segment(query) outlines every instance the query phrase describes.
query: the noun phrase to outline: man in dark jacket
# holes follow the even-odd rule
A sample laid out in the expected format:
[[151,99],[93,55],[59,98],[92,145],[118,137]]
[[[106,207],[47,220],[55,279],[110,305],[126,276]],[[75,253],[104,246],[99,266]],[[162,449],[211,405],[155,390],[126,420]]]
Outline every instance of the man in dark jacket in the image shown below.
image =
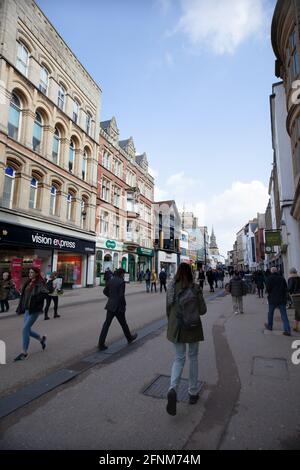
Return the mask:
[[283,324],[284,330],[283,334],[287,336],[291,336],[291,330],[289,322],[287,315],[286,307],[287,299],[287,289],[288,291],[286,280],[278,272],[276,267],[271,268],[271,273],[268,277],[266,281],[266,288],[268,295],[269,310],[268,315],[268,323],[265,324],[266,329],[271,330],[273,329],[273,322],[274,312],[276,308],[279,308]]
[[163,267],[159,275],[160,287],[160,292],[162,292],[163,287],[165,292],[167,291],[166,286],[167,279],[167,275],[164,268]]
[[131,335],[125,316],[126,308],[125,291],[124,270],[120,268],[116,271],[114,276],[108,283],[103,292],[108,297],[108,301],[105,308],[108,312],[99,337],[98,347],[100,351],[108,349],[105,343],[109,328],[114,317],[116,317],[122,328],[129,345],[137,338],[137,333]]
[[245,283],[241,278],[239,272],[235,271],[233,278],[230,280],[229,287],[229,292],[231,293],[232,297],[233,305],[233,309],[235,314],[242,314],[244,313],[243,308],[243,296],[246,295],[247,291],[247,287]]

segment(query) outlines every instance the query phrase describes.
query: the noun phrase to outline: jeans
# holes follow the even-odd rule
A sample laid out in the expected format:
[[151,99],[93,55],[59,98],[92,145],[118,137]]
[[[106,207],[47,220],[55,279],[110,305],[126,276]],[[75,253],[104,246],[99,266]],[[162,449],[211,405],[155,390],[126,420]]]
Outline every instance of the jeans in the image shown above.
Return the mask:
[[146,291],[149,292],[150,292],[150,281],[146,281]]
[[232,298],[233,304],[234,313],[238,312],[239,313],[243,313],[243,298],[242,296],[238,297],[233,296]]
[[127,340],[127,341],[131,341],[132,337],[125,316],[125,312],[119,311],[114,312],[108,311],[107,310],[107,315],[100,334],[98,344],[99,346],[103,346],[105,343],[109,328],[114,317],[116,317],[118,321],[122,328],[124,334]]
[[[189,347],[189,353],[188,351],[189,359],[189,395],[196,395],[198,392],[198,388],[197,384],[198,380],[198,358],[199,342],[193,343],[188,343]],[[182,373],[185,363],[186,353],[186,343],[174,343],[176,356],[172,368],[170,389],[172,388],[176,391],[178,386]]]
[[157,291],[156,282],[152,282],[151,285],[151,292],[153,292],[153,287],[155,290],[156,293]]
[[40,341],[41,339],[40,335],[32,331],[31,328],[38,318],[39,314],[29,314],[29,310],[26,310],[24,316],[23,337],[23,348],[24,352],[28,351],[30,341],[30,337],[32,337]]
[[274,312],[277,307],[280,311],[281,317],[283,323],[284,329],[284,331],[290,333],[291,331],[286,309],[286,304],[274,305],[269,304],[268,321],[268,328],[272,330],[273,326],[273,322]]
[[51,302],[51,300],[53,300],[54,308],[54,314],[55,316],[59,313],[57,312],[58,308],[58,296],[53,296],[47,295],[46,301],[45,316],[49,315],[48,314],[49,309]]

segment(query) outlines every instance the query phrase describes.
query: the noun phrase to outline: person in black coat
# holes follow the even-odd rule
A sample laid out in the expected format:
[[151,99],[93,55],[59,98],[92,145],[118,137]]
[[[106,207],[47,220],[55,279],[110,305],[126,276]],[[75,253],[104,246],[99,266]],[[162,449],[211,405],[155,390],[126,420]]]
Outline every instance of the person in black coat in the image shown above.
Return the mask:
[[[300,278],[295,268],[291,268],[290,271],[290,276],[288,280],[288,287],[289,295],[291,296],[296,295],[300,296]],[[300,314],[300,309],[297,302],[294,303],[295,313],[295,324],[293,328],[294,331],[299,332]]]
[[288,318],[286,309],[287,297],[288,289],[286,281],[283,276],[279,275],[277,267],[271,268],[271,273],[268,277],[266,281],[266,288],[268,295],[269,310],[268,315],[268,323],[265,324],[266,329],[271,330],[273,329],[273,322],[274,312],[276,308],[279,308],[284,329],[284,335],[289,336],[291,335],[291,330]]
[[205,279],[205,273],[202,267],[199,272],[199,276],[198,278],[199,280],[199,284],[202,290],[203,290]]
[[162,292],[163,287],[165,292],[167,291],[166,285],[167,281],[167,275],[164,268],[163,267],[159,275],[160,286],[160,290],[161,294]]
[[255,282],[258,292],[259,299],[264,297],[264,293],[265,281],[263,273],[260,269],[259,271],[257,271],[255,278]]
[[124,276],[125,272],[121,267],[115,273],[113,278],[108,283],[103,292],[108,297],[108,301],[105,307],[107,311],[107,315],[100,334],[98,344],[98,349],[101,351],[108,349],[105,343],[109,328],[114,317],[116,317],[122,328],[125,336],[129,344],[137,338],[137,333],[131,335],[125,316],[126,309],[125,286]]

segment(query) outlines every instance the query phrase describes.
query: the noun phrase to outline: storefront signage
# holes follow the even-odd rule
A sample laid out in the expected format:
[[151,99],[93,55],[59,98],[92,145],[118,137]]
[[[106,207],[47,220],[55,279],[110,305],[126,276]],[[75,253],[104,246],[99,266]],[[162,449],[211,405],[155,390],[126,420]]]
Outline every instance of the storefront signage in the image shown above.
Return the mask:
[[110,249],[114,250],[116,247],[116,242],[111,240],[107,240],[105,245],[106,245],[107,248]]
[[137,249],[137,253],[140,255],[152,257],[154,256],[154,253],[152,249],[144,248],[140,247],[138,248]]
[[265,231],[265,245],[266,247],[270,247],[281,246],[282,242],[281,231],[277,230],[278,231]]
[[7,224],[0,222],[0,246],[5,244],[8,245],[16,245],[28,246],[36,248],[53,249],[63,251],[82,253],[88,253],[95,254],[95,243],[93,242],[52,233],[43,231],[40,231],[16,225]]

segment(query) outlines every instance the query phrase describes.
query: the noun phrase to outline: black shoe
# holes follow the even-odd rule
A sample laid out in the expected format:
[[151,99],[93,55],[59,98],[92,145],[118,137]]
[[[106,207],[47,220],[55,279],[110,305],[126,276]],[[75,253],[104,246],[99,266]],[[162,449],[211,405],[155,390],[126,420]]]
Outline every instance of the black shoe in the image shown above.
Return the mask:
[[46,346],[46,342],[47,338],[46,336],[43,336],[40,342],[43,350],[45,350]]
[[136,339],[138,335],[137,333],[136,333],[132,335],[130,340],[128,340],[128,344],[131,344],[135,339],[136,341]]
[[283,335],[287,336],[291,336],[291,333],[286,331],[285,332],[284,330]]
[[104,344],[102,345],[98,345],[98,350],[101,351],[107,350],[109,348]]
[[174,389],[170,389],[167,395],[168,402],[167,405],[166,409],[168,413],[169,414],[175,417],[176,413],[177,395],[175,390]]
[[61,316],[57,314],[53,316],[55,317],[53,318],[60,318]]
[[29,354],[26,354],[22,353],[18,355],[14,360],[14,362],[21,361],[27,359],[28,355]]
[[195,394],[197,395],[189,395],[189,404],[191,404],[192,405],[197,403],[199,398],[199,394]]
[[265,328],[266,329],[270,331],[272,331],[272,328],[269,328],[269,327],[267,323],[264,324]]
[[45,315],[44,320],[50,320],[50,317],[47,315]]

